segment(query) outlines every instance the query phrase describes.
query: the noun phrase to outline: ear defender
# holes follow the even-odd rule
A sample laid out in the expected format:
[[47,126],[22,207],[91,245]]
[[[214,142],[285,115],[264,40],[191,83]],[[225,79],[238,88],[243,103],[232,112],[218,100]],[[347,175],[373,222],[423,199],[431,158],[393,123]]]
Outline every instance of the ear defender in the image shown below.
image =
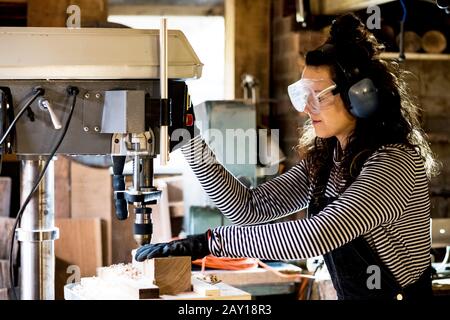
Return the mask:
[[375,86],[372,80],[368,78],[365,78],[352,85],[348,91],[348,96],[350,104],[349,112],[353,115],[358,118],[368,118],[375,113],[378,107],[379,103],[379,99],[378,90]]
[[378,90],[372,80],[366,77],[361,79],[360,70],[357,67],[350,72],[345,69],[340,62],[336,60],[336,63],[346,78],[347,83],[351,84],[355,79],[360,78],[360,79],[350,86],[347,92],[348,101],[350,105],[348,109],[352,115],[358,118],[368,118],[376,112],[379,104],[379,99]]
[[339,88],[339,83],[338,85],[338,89],[342,89],[341,94],[346,94],[348,102],[350,105],[348,108],[349,112],[354,116],[358,118],[368,118],[375,113],[379,106],[379,95],[378,90],[373,82],[370,78],[363,77],[358,67],[351,69],[344,68],[343,64],[339,61],[335,45],[328,43],[324,43],[318,50],[333,60],[344,76],[346,82],[345,87],[350,89]]

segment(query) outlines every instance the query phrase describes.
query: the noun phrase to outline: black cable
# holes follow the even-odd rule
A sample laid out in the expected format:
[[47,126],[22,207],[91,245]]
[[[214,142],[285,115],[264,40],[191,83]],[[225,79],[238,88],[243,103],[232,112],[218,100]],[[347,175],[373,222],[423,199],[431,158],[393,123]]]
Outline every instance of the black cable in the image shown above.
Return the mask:
[[20,110],[13,120],[3,136],[0,140],[0,145],[2,145],[13,128],[18,120],[19,120],[25,111],[27,110],[37,97],[44,94],[44,90],[41,88],[37,88],[33,90],[37,92],[31,97],[30,98]]
[[78,88],[74,87],[69,87],[67,90],[70,96],[73,96],[73,100],[69,115],[64,127],[63,131],[58,141],[48,157],[44,166],[36,182],[31,191],[22,205],[16,217],[14,225],[12,231],[10,249],[9,259],[10,267],[10,280],[12,288],[13,295],[15,300],[18,300],[15,290],[14,276],[13,257],[14,244],[15,236],[15,232],[25,209],[28,204],[33,196],[33,195],[38,188],[43,178],[50,163],[56,152],[60,146],[68,130],[70,122],[71,121],[76,103],[76,99],[79,92]]
[[[4,99],[5,93],[1,88],[0,91],[0,134],[4,135],[3,134],[4,127],[6,124],[6,103],[4,106]],[[3,158],[4,148],[3,144],[0,144],[0,175],[2,170],[2,166]]]
[[404,0],[400,0],[400,3],[402,7],[403,12],[402,19],[400,25],[400,31],[399,50],[399,61],[404,61],[406,58],[404,48],[404,27],[407,16],[407,10]]
[[[8,124],[12,122],[13,121],[15,117],[14,112],[14,104],[12,95],[11,91],[9,87],[4,87],[0,86],[0,90],[4,93],[4,97],[6,101],[6,114],[7,122]],[[5,153],[11,153],[13,152],[12,147],[14,145],[15,139],[15,128],[14,126],[9,134],[7,141],[5,141],[6,146],[5,151],[6,149]],[[2,130],[1,135],[2,137],[4,133]],[[6,129],[7,128],[3,128],[3,130]]]

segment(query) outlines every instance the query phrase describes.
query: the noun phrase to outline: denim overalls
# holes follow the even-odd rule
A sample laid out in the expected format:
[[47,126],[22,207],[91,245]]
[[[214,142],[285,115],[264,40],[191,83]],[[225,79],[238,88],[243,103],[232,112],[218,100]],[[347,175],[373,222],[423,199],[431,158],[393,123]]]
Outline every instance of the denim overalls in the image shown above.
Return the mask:
[[[352,241],[334,250],[323,255],[325,263],[329,272],[339,300],[364,299],[382,299],[386,300],[403,299],[430,299],[432,296],[431,277],[431,264],[416,282],[403,288],[399,285],[390,271],[384,264],[375,252],[371,248],[362,235]],[[308,210],[308,217],[312,217],[337,198],[325,197],[325,191],[329,175],[330,175],[331,166],[327,166],[329,169],[322,171],[316,184]],[[378,266],[380,271],[380,284],[379,289],[369,289],[368,280],[374,273],[371,269],[367,269],[373,265]]]

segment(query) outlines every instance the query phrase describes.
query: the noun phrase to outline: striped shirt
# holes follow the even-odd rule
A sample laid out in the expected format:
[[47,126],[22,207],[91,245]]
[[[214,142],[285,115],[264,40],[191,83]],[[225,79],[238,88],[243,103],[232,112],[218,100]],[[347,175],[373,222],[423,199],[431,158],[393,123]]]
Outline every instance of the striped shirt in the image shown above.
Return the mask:
[[342,181],[338,181],[336,173],[337,161],[331,172],[325,193],[329,197],[338,198],[313,217],[285,222],[266,223],[299,211],[307,207],[311,197],[313,186],[309,185],[304,161],[300,162],[287,172],[253,189],[246,188],[216,160],[214,153],[198,135],[181,149],[205,191],[221,212],[231,220],[234,225],[216,228],[212,230],[209,246],[212,254],[216,256],[239,257],[250,257],[271,260],[287,260],[311,258],[325,254],[361,236],[365,238],[370,246],[402,286],[415,282],[429,265],[431,244],[430,229],[430,206],[429,185],[422,159],[415,150],[400,144],[382,146],[368,158],[356,180],[341,194],[337,192]]

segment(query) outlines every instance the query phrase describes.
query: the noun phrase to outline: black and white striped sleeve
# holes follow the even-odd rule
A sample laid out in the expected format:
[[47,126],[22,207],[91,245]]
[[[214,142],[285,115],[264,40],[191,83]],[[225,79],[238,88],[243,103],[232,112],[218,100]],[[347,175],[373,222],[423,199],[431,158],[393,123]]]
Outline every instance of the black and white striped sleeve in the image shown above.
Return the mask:
[[407,205],[415,185],[415,175],[420,167],[409,152],[398,149],[392,149],[387,152],[377,152],[367,161],[355,182],[337,199],[312,218],[286,222],[246,227],[232,226],[220,227],[213,229],[209,244],[212,254],[216,256],[241,257],[251,257],[265,259],[302,259],[322,255],[349,242],[354,239],[369,232],[378,226],[395,221],[400,218]]
[[306,207],[309,201],[309,189],[305,166],[303,161],[287,172],[253,189],[249,189],[243,185],[218,162],[213,152],[198,135],[182,148],[183,153],[206,193],[222,213],[226,216],[236,225],[247,225],[267,222],[296,212]]

